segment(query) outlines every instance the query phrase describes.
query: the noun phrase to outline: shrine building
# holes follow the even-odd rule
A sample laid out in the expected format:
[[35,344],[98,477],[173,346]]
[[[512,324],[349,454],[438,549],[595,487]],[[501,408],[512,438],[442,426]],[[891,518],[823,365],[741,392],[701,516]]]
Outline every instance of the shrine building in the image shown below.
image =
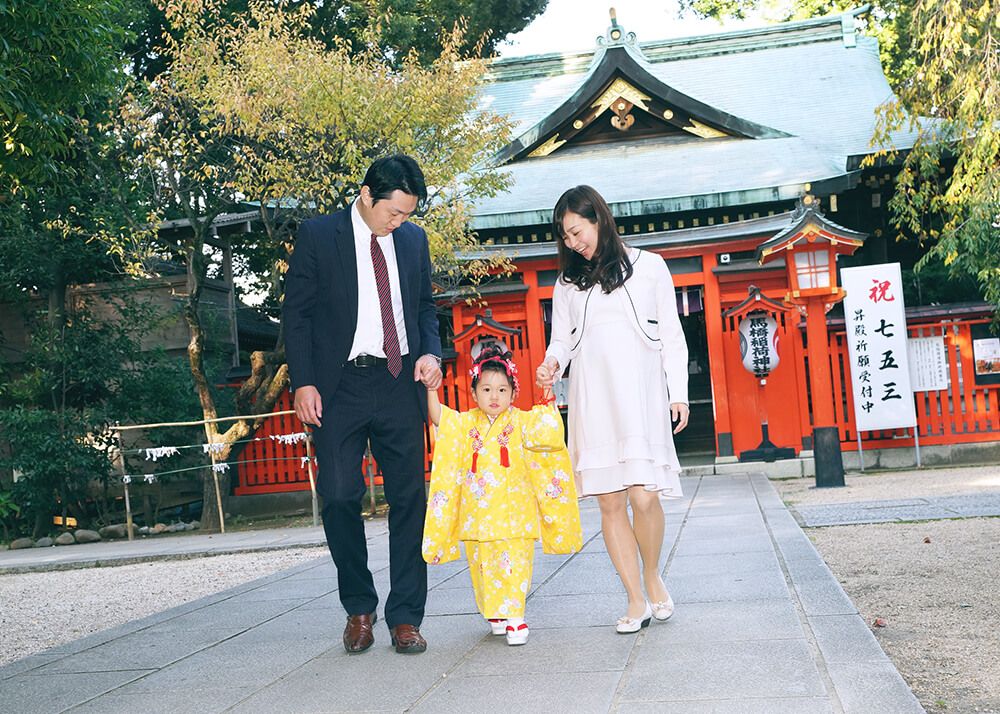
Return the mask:
[[[815,433],[831,434],[847,467],[856,466],[859,442],[869,464],[906,466],[913,461],[913,429],[856,432],[843,312],[837,304],[840,267],[898,262],[908,270],[920,256],[917,246],[893,241],[886,207],[898,168],[883,161],[863,168],[875,125],[875,108],[892,97],[875,40],[858,32],[859,10],[835,16],[680,39],[643,42],[614,18],[592,51],[492,60],[481,106],[512,118],[514,138],[494,160],[511,178],[508,191],[474,205],[471,220],[481,246],[469,258],[507,254],[515,271],[484,284],[472,305],[457,293],[438,293],[445,372],[443,401],[464,410],[470,407],[470,347],[479,340],[502,339],[512,348],[523,386],[516,404],[525,409],[540,397],[532,376],[544,355],[550,330],[552,292],[557,278],[557,247],[551,231],[552,208],[563,191],[578,184],[591,184],[607,199],[626,243],[662,256],[673,275],[679,312],[689,348],[690,426],[676,438],[682,463],[722,464],[763,459],[788,466],[787,475],[811,475]],[[996,382],[978,374],[973,349],[986,333],[992,307],[982,302],[925,306],[916,301],[905,310],[909,337],[936,338],[942,345],[945,388],[915,393],[919,438],[927,464],[963,458],[963,449],[1000,448],[1000,421]],[[238,495],[310,488],[305,473],[294,464],[280,474],[254,465],[261,455],[250,449],[240,456]],[[745,365],[740,326],[750,316],[773,319],[775,365],[764,381]],[[274,419],[261,433],[294,431],[300,426]],[[894,147],[905,152],[916,136],[903,132],[893,136]],[[825,303],[808,285],[828,285],[831,298]],[[807,320],[805,295],[818,305]]]
[[[484,286],[481,304],[451,303],[451,325],[446,326],[449,403],[469,406],[469,349],[473,341],[495,337],[510,343],[522,374],[521,407],[536,398],[532,372],[544,357],[558,260],[551,225],[552,208],[563,191],[577,184],[591,184],[607,199],[626,243],[661,255],[671,270],[690,354],[691,426],[677,439],[680,452],[712,452],[721,462],[739,459],[762,443],[761,418],[766,414],[771,442],[787,454],[811,456],[813,420],[805,318],[784,299],[794,287],[784,256],[762,255],[811,232],[829,239],[832,249],[817,258],[841,266],[915,260],[888,239],[886,208],[895,175],[893,166],[862,167],[874,131],[876,107],[892,97],[875,40],[856,31],[857,11],[836,16],[688,38],[643,43],[615,19],[591,52],[493,60],[481,105],[513,119],[515,137],[495,160],[512,178],[509,191],[474,205],[472,224],[482,245],[475,258],[503,251],[515,264],[514,274]],[[974,383],[970,332],[985,325],[989,305],[911,308],[906,316],[911,335],[944,336],[953,376],[949,390],[917,394],[921,445],[1000,440],[996,389]],[[756,307],[776,318],[780,361],[763,385],[743,364],[738,321],[756,287]],[[826,316],[833,417],[845,452],[856,449],[841,311]],[[862,433],[865,449],[913,444],[904,433]],[[913,134],[894,135],[895,149],[912,146]]]

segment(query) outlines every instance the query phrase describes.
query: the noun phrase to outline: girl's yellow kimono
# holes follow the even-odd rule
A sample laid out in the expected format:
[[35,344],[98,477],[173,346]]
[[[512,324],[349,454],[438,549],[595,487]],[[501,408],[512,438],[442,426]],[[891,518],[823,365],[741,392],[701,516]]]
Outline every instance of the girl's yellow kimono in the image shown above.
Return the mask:
[[582,548],[582,535],[573,474],[563,436],[563,421],[554,406],[537,406],[528,412],[512,407],[491,422],[479,408],[461,414],[443,405],[436,439],[422,551],[425,560],[433,565],[459,558],[459,541],[464,541],[478,607],[485,618],[523,617],[524,603],[530,585],[534,543],[540,537],[545,553],[567,554]]

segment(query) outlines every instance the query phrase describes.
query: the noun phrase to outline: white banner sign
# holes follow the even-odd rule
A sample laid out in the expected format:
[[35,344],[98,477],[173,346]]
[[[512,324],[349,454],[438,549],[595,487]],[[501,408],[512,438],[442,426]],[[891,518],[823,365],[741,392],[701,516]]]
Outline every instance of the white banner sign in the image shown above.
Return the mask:
[[914,392],[927,391],[947,390],[950,382],[949,369],[945,345],[945,339],[942,335],[934,337],[910,338],[907,343],[911,383]]
[[916,426],[916,417],[908,363],[907,334],[900,268],[898,263],[845,268],[841,272],[842,284],[847,293],[844,302],[852,391],[857,428],[861,431],[882,430]]

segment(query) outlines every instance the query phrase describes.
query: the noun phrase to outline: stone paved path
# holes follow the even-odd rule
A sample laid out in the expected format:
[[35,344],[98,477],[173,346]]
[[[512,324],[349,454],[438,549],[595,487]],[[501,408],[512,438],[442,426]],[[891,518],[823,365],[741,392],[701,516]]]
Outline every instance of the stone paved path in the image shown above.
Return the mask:
[[[508,648],[502,638],[493,638],[476,612],[467,572],[461,562],[431,568],[427,616],[422,629],[430,644],[425,655],[401,656],[390,650],[388,632],[378,623],[374,648],[360,655],[348,656],[339,643],[344,617],[337,595],[334,567],[327,557],[19,661],[0,669],[0,709],[21,714],[36,712],[376,712],[647,712],[773,714],[841,712],[904,714],[923,711],[825,564],[763,474],[685,478],[686,498],[667,503],[666,580],[678,607],[674,618],[631,635],[616,635],[611,625],[623,611],[624,593],[602,547],[596,503],[586,500],[582,508],[586,545],[576,556],[538,556],[528,608],[531,638],[526,647]],[[369,554],[380,593],[387,593],[387,539],[383,523],[369,523]]]

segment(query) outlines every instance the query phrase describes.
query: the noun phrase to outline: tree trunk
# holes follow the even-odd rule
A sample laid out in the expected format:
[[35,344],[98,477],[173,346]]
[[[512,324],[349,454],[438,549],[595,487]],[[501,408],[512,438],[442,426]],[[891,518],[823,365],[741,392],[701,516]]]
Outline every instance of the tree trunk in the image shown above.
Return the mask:
[[[216,419],[218,414],[204,367],[205,334],[199,311],[200,299],[207,267],[202,248],[204,241],[202,237],[196,237],[188,251],[187,272],[188,299],[184,309],[184,318],[189,330],[188,356],[190,369],[204,419]],[[251,375],[238,392],[236,402],[242,414],[260,414],[269,413],[288,385],[289,381],[283,346],[279,344],[273,352],[254,352],[251,357]],[[225,444],[216,455],[216,463],[228,460],[234,443],[249,437],[262,425],[262,419],[236,421],[221,431],[217,423],[207,424],[206,436],[211,443]],[[221,530],[213,473],[209,470],[203,481],[203,505],[201,517],[202,530],[211,531]],[[224,506],[229,494],[230,477],[228,473],[219,473],[219,486]],[[200,226],[201,236],[206,235],[209,223]]]
[[[209,470],[203,481],[203,506],[200,521],[202,531],[209,532],[219,532],[221,528],[213,473]],[[225,512],[230,486],[230,478],[227,472],[218,474],[219,492],[222,497],[222,505]]]
[[[199,310],[201,293],[207,268],[205,257],[203,253],[204,235],[210,226],[192,221],[192,229],[197,232],[187,253],[187,300],[183,313],[189,332],[188,354],[189,366],[196,392],[198,396],[204,420],[217,418],[217,412],[204,368],[204,350],[205,338]],[[208,532],[219,531],[221,526],[218,510],[212,470],[208,469],[203,478],[203,505],[200,520],[202,529]],[[214,442],[216,431],[214,424],[209,424],[205,430],[210,442]]]
[[48,294],[48,321],[50,329],[54,334],[61,333],[62,326],[65,324],[66,308],[67,285],[61,270],[56,269],[53,279],[53,284]]
[[38,512],[36,514],[32,530],[32,537],[37,540],[39,538],[44,534],[48,533],[51,525],[50,518],[46,513]]
[[187,265],[187,280],[188,298],[184,310],[184,317],[189,330],[188,356],[191,373],[205,419],[214,419],[218,415],[204,369],[204,350],[205,338],[199,311],[201,294],[207,266],[202,250],[204,243],[201,239],[194,241],[194,246],[189,250]]

